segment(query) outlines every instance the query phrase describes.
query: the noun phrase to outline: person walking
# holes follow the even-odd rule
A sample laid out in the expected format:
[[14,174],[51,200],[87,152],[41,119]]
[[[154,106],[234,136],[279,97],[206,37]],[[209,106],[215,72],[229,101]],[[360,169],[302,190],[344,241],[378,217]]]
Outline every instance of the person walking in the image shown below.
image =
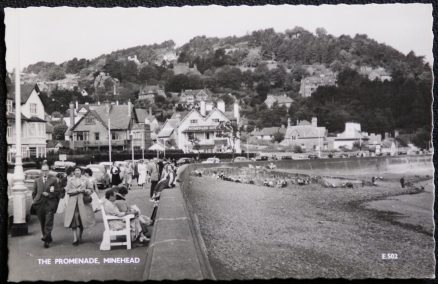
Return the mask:
[[114,186],[118,186],[122,181],[120,176],[121,172],[120,168],[115,165],[115,162],[113,162],[113,164],[110,170],[111,178],[111,184]]
[[35,211],[41,226],[42,238],[41,240],[44,242],[44,248],[49,248],[50,244],[52,241],[52,237],[51,233],[53,228],[54,219],[54,215],[57,209],[61,193],[57,179],[48,175],[49,171],[49,168],[47,164],[43,164],[41,168],[42,174],[39,178],[35,180],[32,194],[33,202],[32,206]]
[[76,167],[74,171],[74,176],[67,181],[66,192],[69,196],[69,197],[65,214],[64,227],[73,229],[73,245],[76,246],[82,241],[82,236],[84,228],[92,226],[95,224],[95,218],[93,210],[91,206],[91,190],[87,188],[88,180],[83,176],[80,168]]
[[98,195],[99,192],[95,178],[93,177],[93,173],[91,169],[90,168],[86,168],[85,170],[84,168],[84,177],[88,180],[86,188],[90,190],[91,190],[91,196],[92,200],[91,205],[94,213],[100,210],[99,196]]
[[146,182],[146,177],[147,167],[143,160],[142,159],[138,165],[138,175],[139,173],[138,181],[138,185],[142,187],[143,189],[143,187]]
[[134,173],[134,167],[132,163],[133,162],[128,162],[125,173],[124,178],[124,183],[126,187],[130,190],[132,186],[132,182]]
[[154,195],[154,190],[159,180],[160,175],[159,172],[159,165],[156,163],[158,162],[157,158],[154,158],[148,165],[147,169],[149,176],[151,184],[150,191],[150,201],[154,201],[152,199],[153,193]]

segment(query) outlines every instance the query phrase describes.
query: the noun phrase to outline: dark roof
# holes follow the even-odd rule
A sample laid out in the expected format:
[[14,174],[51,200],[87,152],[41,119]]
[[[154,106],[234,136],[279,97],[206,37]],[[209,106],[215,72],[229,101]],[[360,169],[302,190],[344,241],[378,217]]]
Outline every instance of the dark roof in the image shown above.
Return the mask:
[[[37,84],[23,84],[22,83],[20,93],[21,91],[21,104],[24,104],[29,98],[33,90],[35,89],[38,94],[40,91],[40,90]],[[15,100],[15,88],[13,85],[10,90],[8,90],[7,98],[10,99]]]
[[53,133],[54,131],[54,126],[50,123],[46,123],[46,133]]
[[[116,130],[125,130],[129,128],[129,124],[131,119],[128,115],[129,111],[128,110],[128,105],[110,105],[110,112],[109,117],[111,121],[111,129]],[[92,113],[96,118],[100,119],[104,126],[107,127],[108,117],[107,107],[104,103],[103,105],[95,105],[89,107],[90,111],[85,115],[76,123],[75,127],[86,117]]]
[[149,115],[149,112],[145,109],[139,108],[135,108],[135,111],[139,122],[144,122],[146,118],[151,122],[157,118],[153,115]]
[[[33,116],[29,118],[21,114],[21,119],[22,121],[37,122],[46,122],[46,121],[35,116]],[[7,119],[11,120],[15,120],[15,113],[7,113]]]
[[273,135],[278,132],[285,134],[286,132],[286,128],[278,127],[267,127],[265,128],[264,128],[259,131],[253,131],[251,134],[254,136],[269,136]]

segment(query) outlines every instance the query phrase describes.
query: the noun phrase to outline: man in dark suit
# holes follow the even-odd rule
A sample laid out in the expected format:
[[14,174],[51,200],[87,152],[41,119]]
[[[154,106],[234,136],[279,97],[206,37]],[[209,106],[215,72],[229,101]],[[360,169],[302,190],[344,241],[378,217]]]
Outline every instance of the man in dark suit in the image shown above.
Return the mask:
[[51,234],[53,227],[54,219],[54,215],[57,209],[57,208],[61,193],[57,179],[48,175],[49,171],[49,168],[47,164],[43,164],[41,168],[42,173],[40,177],[34,181],[34,186],[32,195],[33,199],[33,203],[32,206],[35,210],[37,216],[39,220],[41,226],[42,236],[43,234],[42,240],[44,243],[44,247],[48,248],[50,243],[52,242],[52,238]]

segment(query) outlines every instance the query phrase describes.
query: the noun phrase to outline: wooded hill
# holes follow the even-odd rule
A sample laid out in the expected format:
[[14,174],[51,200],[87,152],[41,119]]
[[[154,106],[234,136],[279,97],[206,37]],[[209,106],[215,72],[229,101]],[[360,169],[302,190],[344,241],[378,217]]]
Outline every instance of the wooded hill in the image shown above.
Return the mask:
[[[431,128],[431,96],[432,74],[431,69],[422,56],[417,56],[412,52],[405,55],[393,48],[360,34],[353,37],[343,35],[338,37],[328,34],[325,29],[319,28],[313,33],[298,26],[282,33],[269,29],[255,31],[242,37],[211,38],[200,36],[177,48],[172,40],[159,44],[139,46],[112,52],[90,60],[76,58],[58,65],[53,63],[41,62],[27,66],[24,72],[37,74],[36,79],[46,81],[60,80],[70,73],[76,75],[80,89],[85,89],[91,96],[81,97],[78,92],[58,90],[51,93],[53,100],[47,100],[47,111],[65,110],[67,101],[77,99],[81,102],[110,99],[122,101],[130,99],[134,102],[142,86],[160,84],[169,92],[179,92],[185,89],[207,88],[216,93],[231,93],[241,102],[242,112],[249,120],[250,127],[278,126],[286,123],[288,116],[293,121],[318,116],[318,122],[333,132],[343,130],[344,121],[359,121],[367,131],[382,133],[398,129],[409,133],[423,127],[428,132]],[[338,86],[320,88],[309,98],[302,98],[298,95],[301,79],[309,75],[306,66],[323,65],[337,75]],[[280,108],[267,109],[263,103],[268,93],[272,94],[285,93],[295,100],[290,109]],[[375,68],[382,67],[393,77],[390,82],[371,81],[357,72],[364,66]],[[114,86],[106,82],[103,87],[94,88],[95,79],[102,71],[108,73],[112,79],[118,79],[118,95],[109,95]],[[153,106],[160,120],[164,120],[176,102],[169,96]],[[199,73],[173,74],[174,65],[186,63],[192,68],[196,66]]]

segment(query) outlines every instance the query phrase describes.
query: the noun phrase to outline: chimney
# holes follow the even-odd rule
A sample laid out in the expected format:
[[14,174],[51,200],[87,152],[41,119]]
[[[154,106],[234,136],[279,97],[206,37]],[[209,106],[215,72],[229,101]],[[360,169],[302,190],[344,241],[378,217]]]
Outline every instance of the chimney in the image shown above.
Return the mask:
[[238,125],[240,121],[240,112],[239,105],[237,101],[235,101],[234,104],[234,118],[236,119],[237,123]]
[[[152,116],[152,107],[149,107],[149,116]],[[174,106],[174,110],[175,112],[175,108]]]
[[74,104],[72,103],[69,104],[70,109],[69,114],[70,112],[70,130],[74,125]]
[[290,116],[287,120],[287,126],[291,126],[291,119]]
[[217,103],[217,106],[218,110],[219,110],[225,113],[225,104],[223,100],[219,100]]
[[311,123],[313,127],[317,127],[317,117],[312,117]]
[[131,115],[132,108],[132,105],[130,100],[128,100],[128,117],[131,117],[132,113]]
[[206,114],[206,104],[204,100],[201,100],[200,105],[200,112],[202,116],[205,116]]

